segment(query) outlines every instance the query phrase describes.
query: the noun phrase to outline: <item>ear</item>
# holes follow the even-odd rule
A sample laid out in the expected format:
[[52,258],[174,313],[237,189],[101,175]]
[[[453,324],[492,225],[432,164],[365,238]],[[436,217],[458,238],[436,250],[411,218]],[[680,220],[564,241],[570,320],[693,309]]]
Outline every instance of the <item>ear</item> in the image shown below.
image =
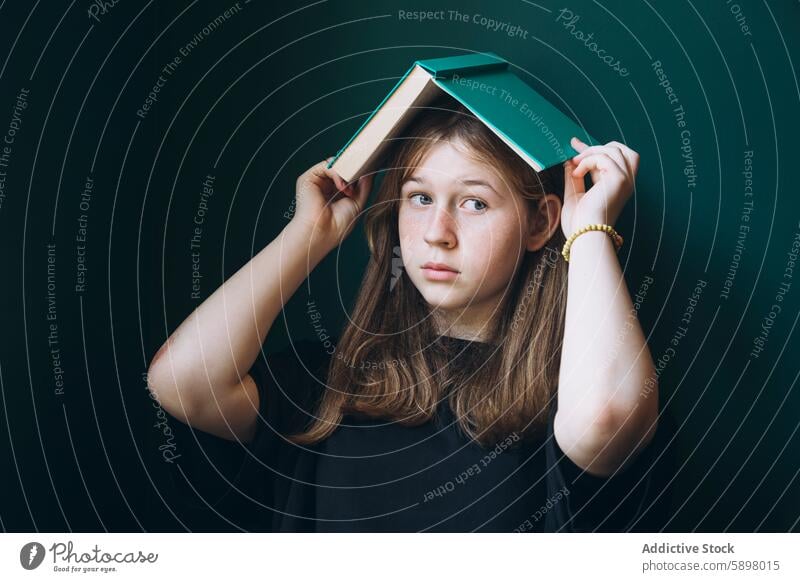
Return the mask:
[[536,251],[542,248],[555,233],[559,227],[560,223],[562,204],[560,197],[555,194],[545,194],[541,200],[537,210],[531,214],[528,226],[528,232],[526,242],[526,251]]

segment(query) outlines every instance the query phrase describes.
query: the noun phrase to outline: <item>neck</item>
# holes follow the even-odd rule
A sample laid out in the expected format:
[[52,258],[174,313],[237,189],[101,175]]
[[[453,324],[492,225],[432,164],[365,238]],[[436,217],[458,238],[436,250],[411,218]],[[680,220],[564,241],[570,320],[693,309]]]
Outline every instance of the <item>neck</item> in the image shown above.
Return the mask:
[[472,341],[484,342],[488,341],[489,327],[485,319],[473,319],[467,318],[465,313],[460,313],[444,312],[440,310],[433,311],[434,324],[438,334],[445,336]]

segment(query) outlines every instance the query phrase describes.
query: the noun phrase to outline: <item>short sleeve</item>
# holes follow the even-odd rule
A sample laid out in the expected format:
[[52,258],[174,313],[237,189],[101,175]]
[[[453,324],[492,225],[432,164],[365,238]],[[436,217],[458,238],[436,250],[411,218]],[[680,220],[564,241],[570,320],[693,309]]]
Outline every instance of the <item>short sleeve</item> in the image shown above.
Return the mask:
[[258,357],[249,372],[258,389],[259,399],[258,421],[255,436],[248,446],[256,455],[264,452],[275,440],[281,440],[281,436],[304,430],[313,419],[327,383],[327,374],[335,344],[303,339],[292,342],[282,350]]
[[661,448],[663,431],[660,423],[654,436],[629,464],[607,477],[598,477],[587,472],[573,462],[560,448],[554,434],[554,422],[557,404],[553,404],[550,408],[545,446],[546,466],[546,478],[548,495],[545,518],[545,532],[619,532],[648,530],[652,515],[647,515],[652,508],[655,475],[654,464],[657,451]]
[[[286,469],[288,447],[282,447],[280,435],[301,430],[313,416],[325,386],[330,358],[326,344],[311,340],[296,340],[281,350],[259,355],[249,372],[257,387],[259,396],[259,408],[255,436],[250,442],[233,442],[185,426],[179,431],[180,459],[169,464],[170,486],[175,499],[190,512],[202,512],[221,520],[224,528],[259,530],[270,520],[269,509],[274,506],[272,482],[277,474]],[[226,464],[225,471],[211,464]],[[216,482],[213,488],[206,484],[210,481]]]

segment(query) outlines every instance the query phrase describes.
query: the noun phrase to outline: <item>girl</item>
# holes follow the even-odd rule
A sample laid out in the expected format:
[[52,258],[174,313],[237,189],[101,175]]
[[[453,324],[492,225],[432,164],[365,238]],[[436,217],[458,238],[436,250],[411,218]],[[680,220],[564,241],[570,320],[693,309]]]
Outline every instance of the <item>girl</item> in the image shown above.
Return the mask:
[[[321,161],[296,180],[296,214],[280,235],[195,310],[156,354],[149,371],[149,386],[168,413],[197,429],[246,444],[256,474],[241,473],[238,484],[266,510],[259,528],[285,531],[617,531],[641,527],[658,415],[658,393],[653,363],[624,282],[613,239],[604,231],[592,231],[576,236],[566,260],[559,254],[567,238],[586,224],[614,224],[632,191],[639,155],[619,142],[590,147],[573,138],[578,155],[561,166],[537,173],[461,105],[446,97],[419,114],[394,147],[375,202],[365,213],[365,229],[371,257],[346,327],[335,343],[301,340],[263,360],[257,355],[280,310],[318,263],[347,237],[365,207],[372,184],[372,175],[348,185]],[[589,173],[594,186],[585,192],[584,176]]]

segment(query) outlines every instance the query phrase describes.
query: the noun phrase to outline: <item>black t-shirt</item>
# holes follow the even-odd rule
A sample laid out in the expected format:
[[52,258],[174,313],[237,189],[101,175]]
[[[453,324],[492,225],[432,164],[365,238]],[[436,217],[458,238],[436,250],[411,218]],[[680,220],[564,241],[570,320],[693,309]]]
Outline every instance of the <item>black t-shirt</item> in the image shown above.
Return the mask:
[[[301,340],[257,360],[250,372],[260,393],[259,422],[255,438],[245,445],[247,458],[235,481],[235,489],[259,508],[255,528],[260,531],[529,532],[653,531],[654,497],[662,498],[661,484],[654,485],[653,463],[663,441],[661,423],[654,439],[625,468],[604,479],[583,471],[562,452],[554,438],[553,421],[558,400],[554,397],[548,412],[547,434],[542,442],[518,447],[512,436],[490,448],[483,448],[463,435],[444,397],[434,420],[418,427],[404,427],[390,421],[346,416],[340,426],[325,440],[312,446],[296,446],[281,436],[307,425],[324,390],[327,367],[334,349],[317,341]],[[469,356],[474,343],[442,335],[436,344]]]

